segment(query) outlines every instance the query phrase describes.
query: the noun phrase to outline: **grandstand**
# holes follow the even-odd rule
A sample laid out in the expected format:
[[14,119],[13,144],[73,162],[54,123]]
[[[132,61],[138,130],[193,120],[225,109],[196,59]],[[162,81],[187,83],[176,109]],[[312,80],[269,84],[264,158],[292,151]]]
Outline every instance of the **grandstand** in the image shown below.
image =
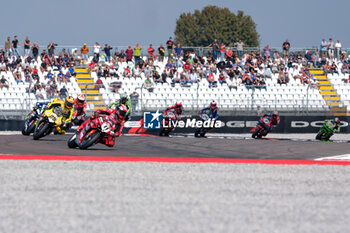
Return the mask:
[[[259,111],[267,112],[277,110],[283,114],[302,115],[347,115],[347,107],[350,103],[350,84],[344,84],[343,79],[347,79],[348,74],[332,74],[325,75],[323,71],[315,69],[309,72],[319,81],[319,88],[313,88],[308,85],[301,84],[300,79],[294,79],[289,72],[289,84],[277,84],[278,74],[273,74],[271,78],[266,78],[266,88],[250,87],[241,84],[235,89],[231,89],[225,84],[219,84],[215,87],[210,88],[207,80],[203,79],[193,85],[183,86],[177,83],[173,86],[169,77],[166,84],[155,84],[153,92],[148,91],[144,84],[145,76],[128,78],[123,76],[123,71],[126,66],[133,68],[133,63],[121,62],[117,72],[122,83],[119,93],[128,93],[137,92],[139,97],[136,106],[135,113],[140,115],[142,111],[163,109],[177,101],[182,101],[186,111],[190,114],[195,114],[212,100],[216,100],[223,114],[236,115],[254,115]],[[75,77],[70,78],[70,82],[64,83],[57,83],[58,89],[65,85],[70,95],[74,97],[81,93],[85,94],[88,101],[88,110],[92,111],[98,108],[103,108],[119,97],[118,93],[112,92],[111,84],[118,79],[114,77],[102,78],[104,88],[97,89],[95,85],[97,78],[97,71],[89,72],[87,65],[75,66]],[[37,99],[34,93],[27,92],[31,84],[25,81],[23,71],[21,75],[23,82],[17,82],[11,71],[1,71],[0,78],[3,74],[9,83],[9,88],[3,87],[0,91],[0,117],[5,119],[10,117],[21,118],[28,112],[37,101],[51,101],[45,94],[43,99]],[[157,70],[161,73],[164,69],[167,59],[158,63]],[[48,73],[39,71],[40,82],[44,80],[44,76]],[[58,70],[52,66],[53,72],[57,77]],[[41,63],[40,57],[38,58],[38,67]]]

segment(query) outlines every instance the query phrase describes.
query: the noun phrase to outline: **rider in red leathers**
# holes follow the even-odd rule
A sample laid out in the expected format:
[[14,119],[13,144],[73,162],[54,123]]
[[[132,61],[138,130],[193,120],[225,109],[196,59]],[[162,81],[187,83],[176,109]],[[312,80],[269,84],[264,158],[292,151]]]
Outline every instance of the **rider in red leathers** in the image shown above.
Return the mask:
[[87,105],[85,98],[83,94],[80,94],[74,101],[74,113],[72,118],[75,125],[81,125],[85,120]]
[[110,109],[106,110],[100,109],[96,110],[93,116],[89,119],[83,123],[81,127],[85,127],[86,124],[92,119],[99,117],[99,115],[103,115],[105,121],[104,122],[102,126],[102,132],[106,133],[108,135],[103,138],[101,143],[102,143],[109,147],[113,147],[115,143],[115,137],[120,137],[121,135],[122,130],[124,126],[126,113],[127,113],[128,109],[125,105],[121,105],[116,109]]
[[182,118],[184,114],[184,110],[183,106],[181,102],[177,102],[176,104],[167,108],[166,107],[165,113],[166,113],[171,110],[175,110],[174,112],[176,116],[177,121],[178,120]]
[[259,124],[265,128],[265,129],[270,131],[273,126],[277,126],[278,125],[280,121],[280,117],[278,112],[276,111],[275,111],[271,114],[264,114],[260,119],[258,123]]

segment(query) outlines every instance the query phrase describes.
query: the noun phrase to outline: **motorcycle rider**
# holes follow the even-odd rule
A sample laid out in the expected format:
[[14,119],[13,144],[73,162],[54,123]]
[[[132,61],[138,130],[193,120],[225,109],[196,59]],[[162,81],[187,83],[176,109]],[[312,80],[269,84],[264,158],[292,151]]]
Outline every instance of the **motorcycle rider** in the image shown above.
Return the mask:
[[74,113],[72,117],[74,125],[81,125],[85,120],[87,105],[86,101],[85,100],[85,96],[82,94],[81,93],[74,101]]
[[[106,115],[105,119],[107,118],[106,122],[102,125],[102,131],[109,135],[107,137],[102,138],[102,143],[109,147],[113,147],[115,143],[115,137],[120,137],[123,129],[128,109],[126,105],[123,104],[118,106],[117,107],[116,109],[112,109],[104,110],[100,109],[96,110],[94,114],[91,118],[92,119],[99,117],[100,114]],[[87,121],[83,123],[87,125]]]
[[124,105],[128,108],[127,115],[125,117],[125,122],[129,120],[130,119],[130,115],[132,110],[131,103],[130,99],[126,93],[120,95],[120,99],[115,101],[115,102],[108,105],[108,109],[115,109],[118,107],[116,106]]
[[165,113],[170,112],[168,111],[174,110],[174,114],[175,114],[177,120],[181,119],[184,115],[184,110],[183,106],[181,102],[176,102],[175,105],[169,107],[165,109]]
[[69,129],[72,117],[74,111],[73,107],[74,103],[74,98],[72,98],[71,96],[67,96],[63,102],[60,98],[55,98],[47,107],[48,110],[54,108],[56,108],[58,113],[63,116],[61,125],[56,126],[56,129],[58,133],[63,135]]
[[339,133],[340,131],[340,125],[341,123],[340,118],[336,117],[333,119],[331,119],[325,120],[324,125],[330,129],[331,131],[330,130],[331,136],[330,134],[329,138],[333,135],[334,131],[335,133]]
[[219,116],[218,112],[219,110],[215,101],[213,99],[209,106],[202,109],[199,113],[200,115],[204,112],[210,111],[209,117],[212,119],[217,120]]
[[264,127],[264,129],[270,131],[273,126],[275,126],[279,125],[280,119],[280,117],[278,111],[275,110],[272,114],[264,114],[257,123]]

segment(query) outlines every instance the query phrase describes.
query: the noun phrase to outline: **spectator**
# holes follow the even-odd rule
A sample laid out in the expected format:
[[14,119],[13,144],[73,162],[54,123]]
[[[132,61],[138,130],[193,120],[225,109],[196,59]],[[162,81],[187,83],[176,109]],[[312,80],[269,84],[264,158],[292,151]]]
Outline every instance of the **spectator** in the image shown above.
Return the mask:
[[28,57],[30,53],[31,42],[28,37],[27,35],[26,38],[24,41],[24,45],[25,57]]
[[106,43],[104,48],[105,49],[103,49],[108,61],[110,61],[111,57],[111,54],[112,46],[111,46],[107,44]]
[[85,42],[82,48],[81,46],[81,53],[83,61],[86,62],[88,59],[88,55],[89,49],[86,44]]
[[12,53],[11,46],[11,41],[9,36],[5,42],[5,51],[7,56]]
[[282,45],[283,50],[283,54],[284,56],[288,56],[289,52],[291,46],[289,41],[287,38],[286,40]]
[[264,59],[267,60],[270,58],[271,54],[271,49],[269,45],[266,45],[263,50],[264,50]]
[[328,53],[329,59],[332,59],[330,60],[334,59],[334,50],[335,48],[334,43],[332,39],[333,38],[329,38],[328,47]]
[[34,59],[37,60],[37,58],[39,54],[39,47],[36,42],[34,42],[32,48],[31,48]]
[[155,71],[153,75],[153,79],[155,83],[163,83],[162,77],[159,75],[158,71]]
[[137,107],[139,96],[139,94],[135,91],[131,93],[130,96],[131,105],[133,110],[131,114],[133,115],[133,113],[134,115]]
[[4,75],[2,75],[2,77],[0,81],[0,88],[3,88],[4,87],[8,89],[9,87],[9,82],[6,80]]
[[129,66],[128,66],[124,69],[123,76],[129,78],[131,77],[131,71]]
[[167,48],[168,52],[168,56],[169,56],[173,53],[174,43],[172,40],[172,37],[169,37],[169,39],[166,43]]
[[64,86],[60,89],[59,94],[59,96],[61,100],[63,100],[68,96],[68,92],[65,86]]
[[228,47],[225,54],[226,60],[229,61],[234,62],[233,53],[230,47]]
[[136,65],[140,63],[140,60],[142,47],[137,43],[135,47],[134,48],[134,55],[135,63]]
[[55,44],[51,41],[50,40],[48,47],[48,54],[51,59],[54,55],[55,47],[56,46],[58,45],[56,44]]
[[221,42],[220,48],[220,52],[221,56],[220,57],[220,61],[224,61],[225,59],[225,52],[226,48],[224,44],[222,43]]
[[206,47],[212,47],[213,55],[214,60],[217,60],[219,49],[219,45],[217,41],[217,39],[213,39],[215,40],[209,45]]
[[278,78],[278,84],[287,84],[289,80],[288,81],[288,76],[282,71],[280,71]]
[[148,54],[148,58],[153,58],[154,52],[155,51],[153,47],[152,48],[152,44],[150,44],[148,50],[147,48]]
[[196,70],[192,69],[190,71],[190,75],[189,76],[190,82],[191,84],[199,82],[198,81],[198,74],[194,71]]
[[165,54],[165,49],[162,43],[158,49],[159,60],[162,62],[163,62]]
[[336,62],[333,62],[330,68],[330,72],[332,75],[337,74],[339,74],[337,68],[338,70],[338,68],[335,63]]
[[100,56],[100,51],[102,48],[102,46],[97,42],[96,42],[93,47],[94,55],[98,57]]
[[320,48],[321,52],[321,56],[324,57],[322,56],[327,56],[327,52],[329,44],[329,43],[326,42],[325,38],[323,38],[321,42]]
[[40,85],[39,85],[35,92],[36,99],[44,99],[45,97],[45,93],[46,95],[44,88]]
[[5,61],[6,60],[2,60],[0,64],[0,71],[5,71],[6,72],[7,71],[7,67]]
[[209,73],[207,77],[207,79],[209,84],[209,88],[216,87],[217,87],[217,80],[216,82],[215,77],[213,73]]
[[97,90],[99,90],[101,88],[105,88],[101,79],[101,77],[97,77],[99,78],[97,79],[95,85],[96,83],[95,88]]
[[224,83],[228,83],[226,81],[226,74],[222,71],[221,70],[218,80],[221,85]]
[[144,85],[146,89],[150,92],[153,92],[154,88],[154,84],[150,78],[151,77],[147,76],[144,82]]
[[18,46],[21,46],[20,42],[18,40],[17,36],[14,36],[14,39],[12,41],[12,50],[14,55],[16,56],[20,56],[18,52]]
[[241,59],[243,55],[243,52],[245,45],[242,41],[243,40],[239,40],[239,42],[234,43],[234,48],[237,50],[239,59]]
[[340,56],[342,47],[340,40],[336,40],[338,41],[335,43],[336,54],[336,58],[339,60],[340,60]]
[[126,62],[132,62],[133,54],[134,51],[133,50],[131,47],[131,46],[130,44],[126,50]]

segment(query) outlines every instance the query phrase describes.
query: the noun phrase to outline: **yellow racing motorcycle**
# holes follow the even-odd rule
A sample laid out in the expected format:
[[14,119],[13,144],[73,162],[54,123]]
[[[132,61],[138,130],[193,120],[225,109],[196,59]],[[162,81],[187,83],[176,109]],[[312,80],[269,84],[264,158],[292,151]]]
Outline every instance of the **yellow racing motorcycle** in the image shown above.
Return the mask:
[[63,116],[61,110],[57,107],[55,108],[45,110],[40,119],[36,122],[36,126],[34,131],[33,138],[35,140],[37,140],[50,134],[55,128],[59,128],[63,126]]

